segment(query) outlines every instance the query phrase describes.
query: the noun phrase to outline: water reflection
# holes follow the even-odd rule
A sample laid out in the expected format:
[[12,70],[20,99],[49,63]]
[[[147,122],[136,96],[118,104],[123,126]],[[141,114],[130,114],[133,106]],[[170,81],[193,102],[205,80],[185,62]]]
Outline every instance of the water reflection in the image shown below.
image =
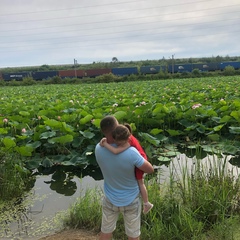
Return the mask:
[[[74,203],[77,198],[83,196],[87,189],[102,188],[103,184],[103,181],[100,177],[101,173],[94,168],[82,171],[80,169],[76,170],[78,172],[71,172],[71,168],[62,168],[58,167],[53,169],[42,169],[35,173],[36,177],[35,185],[22,204],[23,208],[21,212],[18,211],[18,217],[14,218],[8,217],[9,221],[5,221],[4,227],[4,229],[0,231],[0,239],[6,240],[13,239],[23,239],[34,240],[47,235],[51,234],[57,230],[59,226],[54,220],[54,217],[59,213],[68,209],[70,205]],[[20,204],[16,206],[20,209]],[[6,213],[6,218],[7,218],[7,211]],[[9,214],[13,214],[10,211]],[[93,175],[96,179],[92,177]]]
[[96,181],[102,180],[102,175],[100,170],[97,166],[93,166],[82,169],[70,166],[55,166],[51,168],[44,168],[42,167],[38,169],[35,173],[35,175],[41,176],[45,175],[47,176],[51,175],[51,179],[49,180],[43,181],[47,184],[48,184],[51,190],[55,191],[60,194],[67,196],[71,196],[76,192],[78,188],[75,180],[76,178],[77,177],[81,179],[87,176],[92,178]]
[[214,171],[218,171],[219,176],[222,176],[224,174],[230,174],[234,176],[238,177],[239,171],[239,157],[235,156],[217,155],[208,155],[200,160],[197,156],[189,157],[184,154],[180,154],[174,158],[167,164],[161,165],[160,169],[158,173],[158,178],[160,183],[169,182],[170,176],[176,178],[181,179],[183,173],[189,176],[197,171],[201,170],[201,172],[206,174],[210,171],[214,169]]

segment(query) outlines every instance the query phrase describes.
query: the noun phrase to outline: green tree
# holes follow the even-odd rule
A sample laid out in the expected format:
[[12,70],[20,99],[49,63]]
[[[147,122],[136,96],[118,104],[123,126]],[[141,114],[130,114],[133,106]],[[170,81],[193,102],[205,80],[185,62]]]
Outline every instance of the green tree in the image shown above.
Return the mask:
[[234,67],[230,66],[226,66],[224,69],[223,74],[227,76],[230,76],[235,74],[235,70]]
[[112,60],[113,63],[117,63],[118,62],[118,58],[117,57],[113,57]]

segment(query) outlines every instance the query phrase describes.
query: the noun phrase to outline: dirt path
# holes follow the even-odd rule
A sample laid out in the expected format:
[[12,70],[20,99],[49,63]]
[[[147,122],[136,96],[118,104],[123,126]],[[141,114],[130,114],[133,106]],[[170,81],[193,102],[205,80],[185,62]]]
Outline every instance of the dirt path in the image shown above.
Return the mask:
[[98,239],[98,235],[95,233],[89,231],[78,229],[71,230],[73,229],[69,230],[65,230],[61,232],[48,236],[38,239],[41,240],[96,240]]

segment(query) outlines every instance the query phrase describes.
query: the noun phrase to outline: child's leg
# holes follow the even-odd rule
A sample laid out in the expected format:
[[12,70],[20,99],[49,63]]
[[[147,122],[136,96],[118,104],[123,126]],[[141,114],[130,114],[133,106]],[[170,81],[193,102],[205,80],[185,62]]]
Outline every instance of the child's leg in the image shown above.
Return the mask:
[[153,206],[153,204],[151,204],[148,200],[148,193],[145,185],[143,179],[138,179],[138,183],[140,191],[143,201],[143,213],[145,213],[145,214],[149,212]]

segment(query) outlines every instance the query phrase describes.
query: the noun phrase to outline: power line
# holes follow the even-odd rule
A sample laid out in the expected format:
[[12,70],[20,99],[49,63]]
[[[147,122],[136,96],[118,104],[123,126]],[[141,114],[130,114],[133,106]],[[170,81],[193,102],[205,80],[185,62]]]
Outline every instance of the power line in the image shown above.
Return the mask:
[[[32,20],[17,21],[9,22],[0,22],[0,24],[10,24],[14,23],[37,22],[55,20],[64,19],[79,18],[93,16],[109,14],[120,13],[132,12],[133,10],[123,10],[125,11],[107,12],[108,13],[89,14],[78,16],[59,17],[55,18],[40,19],[34,20]],[[240,4],[236,4],[234,5],[230,5],[218,7],[209,8],[201,9],[193,11],[192,10],[188,11],[178,12],[163,14],[159,14],[156,16],[164,16],[189,13],[202,11],[206,11],[220,9],[229,7],[233,7],[240,6]],[[134,9],[135,12],[136,11],[142,10],[145,11],[148,9],[153,9],[152,7],[150,8],[138,9]],[[154,9],[158,9],[163,7],[162,6],[160,7],[154,7]],[[126,20],[124,19],[119,19],[122,20]]]
[[[149,27],[144,29],[144,28],[133,30],[125,31],[127,30],[117,32],[105,33],[104,34],[104,38],[106,37],[106,33],[108,35],[113,35],[126,33],[141,32],[141,33],[144,31],[150,31],[154,30],[156,31],[156,27],[150,28]],[[43,38],[35,40],[28,40],[28,44],[30,42],[35,42],[49,40],[68,39],[72,39],[72,36],[68,37],[58,37],[52,38],[54,37],[48,38]],[[95,36],[102,36],[103,34],[96,33],[93,33],[89,34],[83,34],[80,36],[79,37],[75,36],[74,38],[74,42],[79,40],[76,39],[80,37],[82,37],[80,38]],[[235,25],[231,23],[232,24],[222,24],[219,26],[217,26],[199,27],[205,30],[206,30],[210,28],[223,27],[231,26],[232,27]],[[184,27],[197,26],[195,25],[197,24],[186,24],[184,25],[174,25],[174,27]],[[174,32],[161,32],[157,34],[173,33],[187,31],[189,30],[185,30],[175,31],[174,29]],[[157,30],[162,29],[170,29],[170,27],[168,26],[164,26],[166,27],[158,28]],[[226,19],[228,20],[220,20],[225,22],[231,20],[231,19]],[[21,41],[20,42],[18,38],[17,43],[21,42],[25,42],[25,40]],[[198,23],[197,25],[198,25],[202,24],[203,23]],[[212,21],[215,22],[220,22],[218,21]],[[4,44],[4,42],[0,43],[3,44]],[[114,38],[118,38],[120,37],[116,37]],[[10,43],[9,41],[6,43]],[[237,20],[235,19],[233,19],[233,20]],[[206,23],[209,24],[209,22]],[[237,25],[239,24],[237,23],[236,23]],[[239,17],[238,19],[240,19]],[[96,40],[95,38],[94,40]],[[65,43],[67,43],[66,41]]]
[[[103,4],[87,6],[73,7],[69,8],[57,9],[48,10],[36,11],[30,12],[16,13],[12,13],[4,14],[0,15],[0,17],[6,16],[17,15],[24,15],[31,14],[42,13],[51,12],[64,11],[80,9],[91,8],[107,6],[111,6],[125,4],[137,2],[137,3],[142,2],[148,2],[150,1],[142,0],[139,0],[135,1],[128,1],[117,3]],[[193,4],[205,2],[213,1],[215,0],[200,0],[202,1],[198,1],[185,3],[174,4],[162,6],[163,7],[167,7],[178,6],[182,5]]]
[[[205,34],[197,34],[199,35],[185,36],[179,36],[175,37],[174,36],[174,40],[186,38],[188,39],[198,37],[202,37],[207,35]],[[96,46],[100,46],[109,45],[109,41],[108,43],[106,43],[100,42],[102,43],[86,45],[82,46],[78,46],[78,48],[92,47]],[[230,33],[235,33],[240,32],[240,30],[238,31],[226,32],[226,31],[224,32],[212,34],[207,33],[209,34],[207,36],[227,35]],[[113,42],[111,41],[111,45],[116,44],[124,44],[129,43],[128,41],[122,42]],[[46,50],[55,49],[59,49],[59,47],[55,47],[57,48],[39,48],[36,50]],[[29,48],[30,49],[13,50],[13,52],[20,51],[25,51],[23,52],[29,51],[33,51],[33,50]],[[167,37],[163,38],[161,35],[161,38],[159,40],[173,39],[172,37]],[[72,47],[61,47],[61,49],[76,48],[76,46]],[[158,35],[163,33],[154,33],[150,35],[151,39],[153,35]],[[134,43],[143,41],[138,38],[136,39],[138,40],[134,40]],[[5,48],[3,51],[0,50],[0,52],[9,52],[10,51]],[[117,39],[119,40],[119,38],[109,38],[106,40],[112,40]],[[29,45],[24,45],[26,46],[16,46],[21,48],[25,47],[29,47]],[[59,43],[61,44],[65,44],[66,46],[66,42]],[[174,32],[170,32],[172,33],[176,33],[176,31]],[[133,37],[138,37],[139,35],[135,36]],[[75,42],[80,42],[78,41],[72,41]],[[181,32],[183,31],[178,31]],[[83,42],[85,42],[84,40]],[[88,42],[90,42],[89,40]],[[38,44],[37,46],[39,46]],[[11,48],[10,46],[9,48]]]
[[[224,22],[236,20],[239,20],[240,18],[229,18],[227,19],[218,20],[207,22],[202,22],[190,24],[182,24],[174,25],[174,27],[185,27],[196,26],[197,28],[197,25],[208,24]],[[154,24],[161,22],[162,24],[162,21],[158,21],[143,23],[142,23],[123,25],[114,26],[115,30],[118,27],[124,27],[135,26],[139,26],[139,24],[143,25],[147,25]],[[27,36],[36,36],[46,34],[50,35],[49,34],[49,32],[45,32],[47,33],[31,34],[27,34],[17,35],[18,37]],[[84,29],[81,29],[77,30],[65,30],[64,33],[68,32],[77,33],[75,32],[80,32]],[[102,34],[90,34],[92,35],[86,34],[81,34],[82,38],[84,36],[103,35]],[[7,37],[10,38],[16,38],[16,35],[11,35],[13,36],[1,36],[1,38]],[[112,26],[105,26],[100,29],[113,29],[112,28]],[[163,27],[158,27],[158,30],[161,29],[171,28],[168,26],[161,26]],[[134,31],[142,31],[147,29],[141,28],[141,29],[133,30],[131,30],[131,32]],[[51,32],[51,34],[62,33],[62,30],[60,31]],[[89,28],[86,30],[92,30],[99,29],[98,27],[96,27],[89,29]],[[149,28],[148,26],[147,30],[152,30],[156,28],[152,27],[154,28]],[[130,31],[121,31],[123,32],[121,33],[126,33]],[[115,34],[120,32],[112,32],[114,33],[110,33],[111,34]],[[187,19],[198,18],[196,17],[192,17],[191,18],[187,18]],[[18,38],[17,42],[21,42]],[[51,39],[58,39],[56,38],[48,38]],[[183,18],[179,19],[177,20],[183,20],[181,19]],[[105,33],[104,34],[104,35],[107,34],[109,33]],[[38,39],[38,41],[41,40],[41,39]],[[172,21],[174,20],[170,20],[168,21]],[[224,26],[228,26],[228,23],[227,25]],[[42,39],[44,40],[46,40],[47,39]]]

